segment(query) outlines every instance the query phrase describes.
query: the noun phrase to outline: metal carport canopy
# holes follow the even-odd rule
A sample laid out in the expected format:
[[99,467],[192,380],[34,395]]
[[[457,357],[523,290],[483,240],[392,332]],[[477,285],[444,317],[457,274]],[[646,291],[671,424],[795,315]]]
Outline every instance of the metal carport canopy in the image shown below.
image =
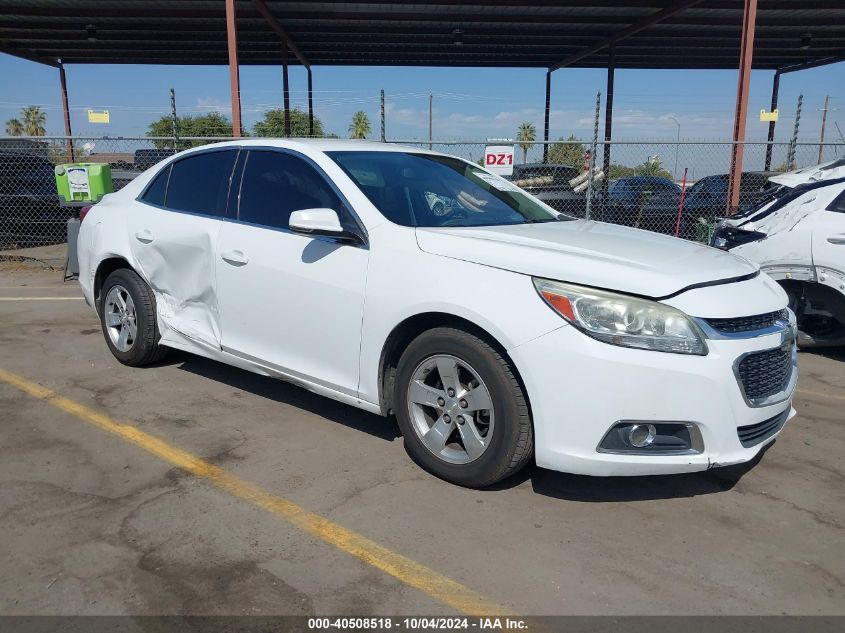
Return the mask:
[[[743,8],[743,0],[706,0],[695,2],[648,0],[463,0],[336,2],[285,2],[263,0],[267,8],[302,56],[291,55],[288,62],[330,65],[486,66],[555,68],[568,59],[584,55],[567,66],[606,68],[608,61],[606,42],[665,10],[665,16],[615,43],[616,68],[736,68],[739,62]],[[221,0],[0,0],[0,51],[54,65],[59,58],[66,64],[128,63],[139,64],[228,64],[225,1]],[[841,0],[758,0],[753,68],[768,69],[845,56],[845,3]],[[285,61],[279,33],[268,21],[255,0],[235,1],[240,64],[281,64]]]
[[[0,0],[0,52],[59,67],[66,134],[71,135],[64,64],[229,64],[234,137],[242,134],[238,65],[282,65],[286,136],[290,134],[288,66],[291,62],[307,66],[310,131],[313,135],[312,65],[522,67],[547,68],[543,141],[549,141],[550,73],[564,67],[608,68],[605,139],[611,139],[613,79],[615,68],[740,68],[733,141],[744,141],[750,69],[776,69],[771,107],[776,108],[778,77],[784,72],[845,60],[845,0],[429,0],[425,2],[284,2],[269,0]],[[744,146],[735,142],[732,152],[729,209],[737,205]],[[609,151],[604,151],[604,169],[609,167]]]

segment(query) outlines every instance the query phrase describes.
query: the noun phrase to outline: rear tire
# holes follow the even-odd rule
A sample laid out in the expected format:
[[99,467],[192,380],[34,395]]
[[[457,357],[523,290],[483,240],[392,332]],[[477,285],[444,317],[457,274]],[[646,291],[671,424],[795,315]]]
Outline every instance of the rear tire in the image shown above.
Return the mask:
[[473,487],[489,486],[516,473],[528,463],[533,455],[533,431],[527,399],[511,364],[493,347],[481,338],[460,329],[441,327],[424,332],[411,342],[400,359],[394,384],[394,408],[407,451],[417,463],[436,476],[459,485]]
[[133,270],[122,268],[111,273],[104,283],[99,304],[99,311],[103,333],[108,347],[116,359],[123,364],[130,366],[142,366],[162,360],[168,351],[166,347],[159,345],[160,336],[157,325],[155,297],[147,284]]

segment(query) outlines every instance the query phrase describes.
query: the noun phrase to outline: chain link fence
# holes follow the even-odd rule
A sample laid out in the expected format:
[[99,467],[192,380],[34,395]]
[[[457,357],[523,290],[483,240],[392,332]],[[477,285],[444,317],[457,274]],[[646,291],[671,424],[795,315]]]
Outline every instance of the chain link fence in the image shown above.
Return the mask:
[[[701,142],[629,141],[599,142],[593,147],[589,141],[516,142],[512,182],[568,215],[626,225],[707,242],[715,219],[725,214],[732,143],[715,141]],[[65,243],[67,219],[77,216],[79,209],[63,206],[56,192],[54,169],[57,164],[72,162],[97,162],[110,164],[114,188],[118,190],[142,172],[179,149],[230,139],[224,138],[119,138],[9,137],[0,139],[0,251]],[[820,152],[823,161],[845,156],[845,143],[784,143],[748,142],[744,144],[744,174],[741,187],[741,204],[751,204],[766,187],[769,173],[818,164]],[[485,146],[502,142],[470,141],[433,142],[414,140],[390,141],[455,155],[483,165]],[[447,207],[454,201],[438,201]]]

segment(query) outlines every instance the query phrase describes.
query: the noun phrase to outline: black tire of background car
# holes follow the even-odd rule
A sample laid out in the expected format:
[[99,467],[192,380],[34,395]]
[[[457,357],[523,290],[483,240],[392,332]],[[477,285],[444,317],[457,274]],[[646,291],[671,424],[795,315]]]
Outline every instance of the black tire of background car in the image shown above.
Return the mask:
[[[406,449],[415,462],[436,476],[459,485],[476,488],[489,486],[515,474],[533,458],[533,430],[529,407],[522,387],[509,361],[487,342],[468,332],[456,328],[442,327],[424,332],[411,342],[401,357],[397,370],[393,399],[398,423],[402,432]],[[495,413],[494,436],[491,444],[479,458],[467,464],[452,464],[439,459],[426,448],[414,430],[408,409],[407,389],[415,369],[424,359],[437,354],[448,354],[466,361],[478,371],[490,391]]]
[[[109,275],[103,286],[98,308],[103,334],[107,344],[114,357],[122,364],[135,367],[147,365],[162,360],[168,352],[168,348],[158,344],[160,337],[157,325],[155,297],[147,284],[132,270],[123,268],[115,271]],[[116,285],[121,285],[128,291],[135,305],[137,329],[137,337],[131,348],[123,353],[113,345],[106,328],[104,314],[105,298],[111,288]]]

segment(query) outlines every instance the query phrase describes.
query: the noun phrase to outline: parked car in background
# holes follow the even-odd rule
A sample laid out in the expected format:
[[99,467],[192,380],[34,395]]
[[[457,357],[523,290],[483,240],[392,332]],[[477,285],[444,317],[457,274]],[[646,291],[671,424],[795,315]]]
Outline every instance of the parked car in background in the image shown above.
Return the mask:
[[[460,158],[400,145],[326,139],[249,139],[200,147],[169,158],[91,208],[82,223],[78,242],[81,288],[86,302],[97,310],[106,344],[117,361],[134,366],[150,364],[172,347],[288,381],[337,400],[381,415],[395,414],[408,451],[419,464],[444,479],[464,485],[485,486],[507,478],[535,458],[539,467],[590,475],[639,475],[687,472],[750,461],[777,436],[794,413],[791,401],[797,378],[794,323],[784,290],[747,260],[719,250],[645,231],[569,218],[500,177]],[[441,215],[432,212],[430,194],[458,202]]]
[[66,242],[67,229],[66,220],[75,216],[75,211],[60,206],[55,182],[54,165],[45,158],[24,152],[0,151],[0,246],[24,248]]
[[584,218],[586,211],[586,196],[584,192],[576,193],[569,183],[581,173],[580,169],[568,165],[540,163],[518,165],[514,167],[511,182],[544,202],[556,210],[574,217]]
[[666,178],[654,176],[632,176],[611,180],[608,185],[607,203],[600,218],[604,221],[639,228],[652,228],[643,224],[643,211],[645,206],[653,196],[664,194],[679,195],[681,190],[680,186]]
[[[688,188],[684,196],[683,214],[681,220],[680,237],[702,241],[709,241],[709,231],[716,219],[725,215],[728,191],[728,174],[722,174],[702,178]],[[680,198],[680,191],[666,191],[651,197],[644,206],[641,227],[667,234],[674,234],[677,220]],[[774,174],[768,172],[744,172],[741,177],[739,207],[744,207],[755,202],[769,186],[768,177]]]
[[175,154],[177,150],[171,149],[138,149],[134,152],[133,163],[133,169],[136,171],[143,171],[150,168],[162,160]]
[[786,291],[798,321],[800,345],[804,347],[845,346],[845,158],[768,179],[778,187],[760,203],[721,222],[714,232],[712,245],[741,255],[759,264],[762,270],[778,281]]

